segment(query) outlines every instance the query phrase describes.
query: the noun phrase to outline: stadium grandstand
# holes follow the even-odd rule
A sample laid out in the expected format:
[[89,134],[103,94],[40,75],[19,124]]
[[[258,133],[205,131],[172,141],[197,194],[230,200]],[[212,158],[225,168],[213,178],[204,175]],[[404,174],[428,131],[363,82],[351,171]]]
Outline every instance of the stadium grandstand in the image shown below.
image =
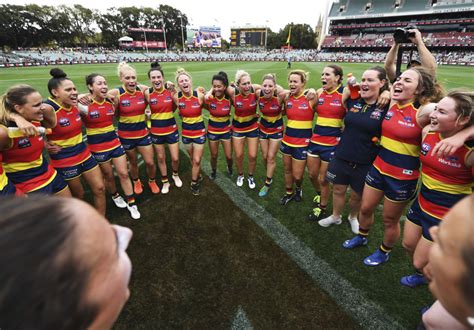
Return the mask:
[[[130,62],[149,62],[156,61],[165,62],[230,61],[286,61],[289,55],[293,61],[352,62],[365,62],[378,63],[383,62],[393,42],[393,33],[398,28],[403,28],[409,25],[415,25],[421,32],[426,45],[435,57],[438,64],[467,65],[474,66],[474,0],[340,0],[332,4],[327,19],[329,23],[328,33],[320,44],[319,50],[265,50],[265,27],[245,28],[232,28],[232,46],[227,52],[217,48],[209,49],[191,48],[186,52],[167,50],[160,30],[148,30],[138,29],[133,36],[134,50],[126,49],[85,48],[40,49],[18,50],[5,53],[0,52],[0,67],[38,66],[43,65],[104,63],[114,63],[124,60]],[[411,49],[413,45],[405,44],[403,49]],[[408,52],[405,52],[404,62],[408,61]],[[242,49],[241,41],[246,44]]]
[[[321,50],[327,53],[349,53],[355,50],[365,54],[351,60],[356,62],[374,59],[374,54],[387,52],[393,43],[393,33],[398,28],[404,28],[409,25],[414,25],[421,31],[425,43],[435,57],[439,64],[451,64],[474,65],[473,51],[474,47],[474,11],[473,0],[356,0],[343,0],[333,3],[328,16],[329,26],[329,32],[322,43]],[[409,45],[404,45],[409,49]]]

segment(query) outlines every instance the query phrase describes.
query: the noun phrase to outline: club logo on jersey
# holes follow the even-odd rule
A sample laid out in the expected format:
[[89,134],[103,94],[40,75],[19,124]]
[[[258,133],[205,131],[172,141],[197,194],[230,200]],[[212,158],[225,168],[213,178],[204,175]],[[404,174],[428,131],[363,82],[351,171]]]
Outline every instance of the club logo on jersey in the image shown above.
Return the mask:
[[130,100],[121,100],[120,104],[121,104],[122,107],[130,107],[131,105],[131,104]]
[[31,143],[29,139],[27,138],[22,138],[18,140],[18,147],[19,149],[31,147]]
[[384,119],[386,120],[390,120],[393,116],[394,115],[393,111],[388,111],[386,114]]
[[96,119],[100,117],[100,112],[96,110],[97,111],[93,111],[89,112],[89,115],[91,119]]
[[427,143],[423,143],[421,147],[421,151],[420,151],[422,155],[426,156],[430,150],[431,148],[431,146]]
[[159,101],[155,98],[151,98],[153,99],[150,99],[150,105],[156,105],[158,102]]
[[68,119],[66,118],[60,118],[59,121],[60,127],[65,127],[70,126],[70,123]]
[[332,101],[331,99],[330,105],[332,106],[336,106],[338,107],[342,105],[341,100],[339,99],[333,99]]

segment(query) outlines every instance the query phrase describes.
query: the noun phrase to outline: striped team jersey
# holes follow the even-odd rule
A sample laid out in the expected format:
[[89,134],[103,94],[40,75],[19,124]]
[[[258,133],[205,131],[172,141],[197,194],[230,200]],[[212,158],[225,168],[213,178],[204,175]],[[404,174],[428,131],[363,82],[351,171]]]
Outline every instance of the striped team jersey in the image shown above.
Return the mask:
[[312,132],[312,123],[314,115],[314,111],[311,107],[310,103],[306,98],[304,94],[299,95],[301,96],[296,97],[291,94],[285,103],[286,115],[288,120],[287,123],[284,136],[282,142],[292,147],[307,147],[309,144]]
[[147,106],[144,94],[137,85],[135,92],[133,93],[128,92],[123,86],[118,88],[119,92],[119,114],[118,133],[119,137],[126,139],[139,139],[148,135],[148,131],[145,119],[145,110]]
[[151,87],[149,89],[149,105],[151,112],[151,133],[155,135],[161,136],[166,135],[173,133],[177,130],[177,126],[176,121],[174,117],[174,105],[173,96],[169,90],[163,89],[162,91],[158,91]]
[[311,138],[311,142],[316,144],[328,146],[336,146],[339,142],[342,132],[343,122],[346,112],[342,99],[344,87],[340,85],[332,92],[323,91],[319,97],[316,112],[317,110],[317,119],[314,127],[313,134]]
[[420,160],[422,165],[421,176],[422,186],[418,198],[419,204],[423,211],[436,218],[442,219],[449,209],[460,200],[467,195],[471,194],[474,181],[472,172],[472,168],[465,165],[465,159],[473,151],[474,143],[473,139],[457,150],[452,156],[440,157],[431,154],[432,149],[435,147],[436,143],[442,140],[441,134],[434,132],[429,132],[423,140],[420,153]]
[[236,89],[234,99],[234,106],[235,110],[232,125],[232,129],[234,132],[243,133],[252,131],[258,128],[257,101],[257,97],[255,93],[252,88],[250,95],[244,96]]
[[193,91],[192,95],[187,97],[181,92],[178,93],[178,107],[180,115],[182,119],[182,136],[189,138],[195,138],[203,136],[205,133],[205,127],[202,114],[202,106],[200,103],[197,91]]
[[86,128],[87,136],[87,141],[90,151],[96,153],[105,152],[116,148],[121,145],[113,124],[113,120],[115,113],[115,109],[113,103],[109,100],[106,99],[100,103],[94,100],[89,106],[89,110],[87,115],[82,116],[83,121]]
[[8,182],[8,178],[4,170],[2,165],[3,161],[3,154],[4,153],[0,152],[0,191],[4,191],[2,190],[7,186]]
[[63,168],[78,165],[91,157],[91,154],[87,146],[83,140],[82,127],[82,121],[78,110],[75,106],[68,109],[64,108],[51,98],[48,98],[45,103],[51,105],[56,112],[57,122],[56,126],[52,130],[52,134],[48,135],[48,140],[58,145],[63,149],[56,154],[50,154],[51,162],[54,168]]
[[273,134],[283,132],[282,106],[279,101],[278,97],[275,95],[270,98],[265,98],[261,91],[258,101],[260,111],[262,115],[260,119],[259,127],[260,131],[266,134]]
[[[51,166],[43,156],[44,142],[44,137],[40,135],[33,137],[16,137],[12,138],[12,146],[3,151],[3,167],[8,176],[9,180],[20,190],[25,193],[33,192],[46,186],[53,181],[57,174],[56,170]],[[35,126],[39,127],[41,123],[33,122]]]
[[231,101],[229,96],[225,95],[221,98],[213,97],[206,103],[208,107],[210,113],[210,117],[208,123],[208,132],[212,134],[224,134],[230,132],[231,128],[230,123]]
[[422,129],[417,123],[416,118],[419,105],[410,103],[402,107],[396,104],[391,107],[386,114],[382,124],[381,147],[378,155],[373,164],[381,173],[399,180],[418,180],[420,163],[419,157],[422,133]]

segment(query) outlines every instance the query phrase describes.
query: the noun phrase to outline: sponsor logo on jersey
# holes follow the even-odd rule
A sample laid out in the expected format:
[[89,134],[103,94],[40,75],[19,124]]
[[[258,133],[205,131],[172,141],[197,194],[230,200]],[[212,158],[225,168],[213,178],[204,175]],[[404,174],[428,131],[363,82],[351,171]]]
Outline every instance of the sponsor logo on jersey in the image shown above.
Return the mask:
[[216,110],[217,109],[217,105],[213,103],[210,104],[210,109],[212,110]]
[[156,105],[158,102],[157,98],[151,98],[150,101],[150,105]]
[[121,100],[120,104],[121,104],[122,107],[130,107],[131,105],[131,104],[130,100]]
[[186,105],[185,104],[184,102],[179,102],[178,105],[179,110],[180,109],[184,109]]
[[331,99],[330,105],[332,106],[336,106],[338,107],[342,105],[341,100],[339,99],[333,99],[332,101]]
[[236,108],[242,108],[243,107],[243,103],[239,101],[238,100],[235,104]]
[[286,107],[287,109],[291,109],[293,105],[293,103],[291,102],[287,102]]

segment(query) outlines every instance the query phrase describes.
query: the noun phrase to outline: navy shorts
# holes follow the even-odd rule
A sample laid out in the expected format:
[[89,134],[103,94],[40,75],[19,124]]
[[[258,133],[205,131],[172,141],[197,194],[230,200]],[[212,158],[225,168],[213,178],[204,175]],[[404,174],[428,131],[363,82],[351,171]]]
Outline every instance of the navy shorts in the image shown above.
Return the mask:
[[440,224],[441,220],[430,215],[422,210],[420,206],[418,198],[413,202],[406,216],[407,220],[422,228],[422,236],[429,241],[433,241],[433,240],[429,232],[429,229],[434,226],[438,226]]
[[259,137],[260,139],[264,139],[281,140],[283,137],[283,132],[274,133],[270,134],[263,133],[261,130],[259,133]]
[[288,145],[283,142],[280,146],[280,151],[285,155],[287,155],[291,157],[296,160],[306,160],[307,158],[307,147],[293,147]]
[[124,155],[125,155],[125,151],[122,145],[120,145],[113,149],[108,151],[102,152],[91,152],[93,156],[98,163],[103,163],[108,162],[112,159],[114,158],[118,158]]
[[326,175],[326,180],[334,184],[350,186],[352,190],[362,196],[366,176],[371,165],[369,164],[360,164],[351,162],[335,157],[330,161]]
[[17,190],[16,189],[16,188],[10,180],[6,179],[7,180],[8,180],[6,185],[2,188],[4,189],[0,189],[0,196],[15,195]]
[[204,135],[201,136],[193,138],[187,137],[182,136],[182,140],[183,144],[192,144],[190,143],[199,144],[204,144],[206,141],[206,136]]
[[411,200],[415,196],[417,189],[417,184],[418,180],[399,180],[381,173],[372,165],[369,170],[366,177],[366,183],[371,187],[384,192],[386,198],[394,202],[405,202]]
[[237,132],[233,131],[232,133],[232,137],[235,138],[239,139],[242,138],[258,138],[259,136],[259,130],[257,127],[256,129],[246,132]]
[[94,157],[90,156],[88,159],[81,163],[76,165],[62,168],[56,168],[57,172],[66,180],[71,180],[81,176],[82,174],[91,170],[98,166],[97,162]]
[[133,139],[119,138],[124,149],[127,151],[135,149],[137,147],[142,147],[147,146],[152,144],[151,139],[149,135],[146,136],[141,138]]
[[319,157],[322,161],[326,162],[330,162],[333,157],[335,152],[336,146],[327,146],[318,144],[311,142],[310,143],[308,147],[308,156],[313,157]]
[[170,144],[174,144],[179,142],[179,133],[180,132],[176,131],[165,135],[157,135],[151,134],[151,139],[152,143],[157,145]]
[[210,133],[208,131],[207,136],[207,137],[209,140],[210,141],[230,140],[233,133],[230,131],[225,133],[220,134]]

